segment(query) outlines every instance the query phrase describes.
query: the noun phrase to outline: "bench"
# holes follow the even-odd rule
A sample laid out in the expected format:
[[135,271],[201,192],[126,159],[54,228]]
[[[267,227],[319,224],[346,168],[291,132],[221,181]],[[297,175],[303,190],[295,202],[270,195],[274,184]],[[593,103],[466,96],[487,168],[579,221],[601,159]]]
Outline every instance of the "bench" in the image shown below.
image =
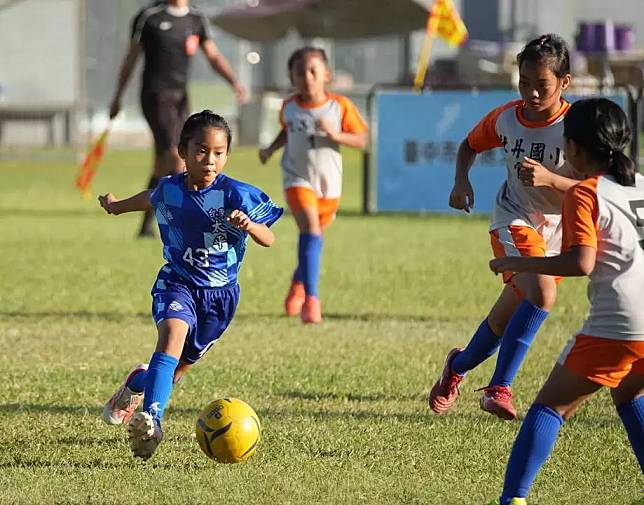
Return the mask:
[[63,123],[63,136],[65,144],[70,145],[72,138],[72,119],[74,110],[74,106],[69,104],[22,104],[0,103],[0,146],[2,143],[2,137],[3,129],[6,123],[12,121],[31,121],[46,122],[48,127],[48,143],[51,147],[55,145],[55,126],[57,118],[62,117]]

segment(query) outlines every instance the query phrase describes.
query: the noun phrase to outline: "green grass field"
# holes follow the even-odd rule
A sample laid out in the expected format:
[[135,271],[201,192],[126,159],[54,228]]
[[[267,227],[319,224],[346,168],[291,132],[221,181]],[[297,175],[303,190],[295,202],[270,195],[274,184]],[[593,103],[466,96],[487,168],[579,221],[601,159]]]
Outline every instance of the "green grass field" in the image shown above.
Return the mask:
[[[425,399],[450,347],[465,343],[500,291],[500,280],[490,273],[486,218],[410,216],[361,216],[358,154],[347,153],[346,186],[341,215],[326,235],[321,286],[325,323],[312,328],[282,316],[281,307],[295,257],[296,227],[288,215],[275,225],[277,243],[270,250],[250,245],[241,276],[242,298],[236,319],[224,337],[175,390],[164,423],[166,438],[154,457],[146,465],[131,458],[124,429],[107,427],[98,419],[101,407],[133,365],[148,359],[157,337],[150,316],[149,290],[162,261],[158,240],[135,240],[140,215],[106,216],[95,202],[80,201],[73,184],[76,167],[65,163],[0,161],[0,220],[2,261],[0,268],[0,378],[3,389],[0,404],[0,504],[60,503],[427,504],[486,504],[498,496],[509,451],[521,423],[500,421],[479,410],[477,388],[485,386],[494,366],[491,361],[467,376],[456,408],[442,418],[430,414]],[[553,455],[535,483],[529,504],[631,504],[642,498],[644,482],[608,393],[602,390],[565,425]],[[207,403],[223,394],[243,398],[255,408],[263,424],[263,438],[256,454],[245,464],[226,466],[209,461],[200,451],[192,433],[196,417]],[[584,279],[564,281],[556,308],[544,326],[515,384],[516,406],[524,414],[571,332],[578,328],[587,308]],[[110,191],[124,197],[142,188],[150,166],[149,152],[109,152],[94,184],[94,193]],[[234,150],[227,171],[233,176],[255,183],[282,203],[278,164],[260,168],[253,149]]]

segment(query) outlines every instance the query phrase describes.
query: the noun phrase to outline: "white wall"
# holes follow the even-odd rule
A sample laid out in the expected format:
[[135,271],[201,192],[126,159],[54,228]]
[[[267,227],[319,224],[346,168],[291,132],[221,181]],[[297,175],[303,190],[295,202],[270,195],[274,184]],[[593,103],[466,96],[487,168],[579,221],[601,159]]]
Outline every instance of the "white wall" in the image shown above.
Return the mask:
[[72,103],[79,98],[79,53],[77,10],[77,0],[25,0],[0,9],[0,81],[4,88],[4,101],[9,103],[32,104],[59,102]]

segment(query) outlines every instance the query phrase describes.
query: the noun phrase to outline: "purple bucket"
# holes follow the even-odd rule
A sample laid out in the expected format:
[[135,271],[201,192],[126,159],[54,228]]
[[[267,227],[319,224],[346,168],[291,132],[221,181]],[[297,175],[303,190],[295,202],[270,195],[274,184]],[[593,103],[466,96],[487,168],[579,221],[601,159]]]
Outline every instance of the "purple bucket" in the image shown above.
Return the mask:
[[590,23],[583,22],[578,25],[579,30],[576,39],[576,47],[577,51],[584,52],[591,52],[595,51],[595,25]]
[[610,52],[615,50],[615,27],[611,20],[599,23],[595,23],[595,51],[602,52]]
[[615,30],[615,48],[620,51],[629,51],[633,49],[635,45],[635,34],[632,26],[628,25],[616,25]]

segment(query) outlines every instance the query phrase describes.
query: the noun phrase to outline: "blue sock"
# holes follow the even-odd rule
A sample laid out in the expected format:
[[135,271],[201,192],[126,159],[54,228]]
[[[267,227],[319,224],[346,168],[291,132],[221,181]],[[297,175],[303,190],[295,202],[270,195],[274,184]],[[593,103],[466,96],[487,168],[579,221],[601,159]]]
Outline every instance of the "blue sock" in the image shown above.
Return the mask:
[[551,453],[558,436],[559,430],[565,421],[555,410],[540,404],[533,404],[529,409],[514,443],[506,470],[503,490],[500,500],[500,505],[507,505],[513,497],[526,497],[533,482],[538,472]]
[[[295,282],[303,282],[303,278],[302,269],[299,263],[298,264],[298,265],[294,271],[293,274],[292,280]],[[298,255],[299,257],[299,253],[298,251]]]
[[301,233],[299,239],[298,253],[299,265],[303,279],[304,286],[306,294],[310,296],[318,296],[318,286],[320,266],[320,261],[322,245],[322,236],[305,233]]
[[451,363],[451,367],[452,371],[463,376],[466,372],[475,368],[496,352],[500,344],[500,338],[492,331],[486,318],[481,324],[464,350],[455,356]]
[[127,384],[127,387],[134,392],[140,393],[140,392],[144,391],[145,385],[147,381],[147,371],[141,371],[133,376]]
[[490,385],[510,386],[513,381],[530,346],[537,332],[549,313],[524,299],[514,312],[503,334],[496,366]]
[[172,391],[174,372],[180,360],[161,352],[155,352],[150,361],[147,373],[143,410],[149,412],[152,416],[159,424],[163,416],[164,410],[169,400]]
[[644,395],[631,401],[621,404],[617,409],[620,417],[626,429],[628,436],[630,442],[637,459],[642,470],[644,473]]

